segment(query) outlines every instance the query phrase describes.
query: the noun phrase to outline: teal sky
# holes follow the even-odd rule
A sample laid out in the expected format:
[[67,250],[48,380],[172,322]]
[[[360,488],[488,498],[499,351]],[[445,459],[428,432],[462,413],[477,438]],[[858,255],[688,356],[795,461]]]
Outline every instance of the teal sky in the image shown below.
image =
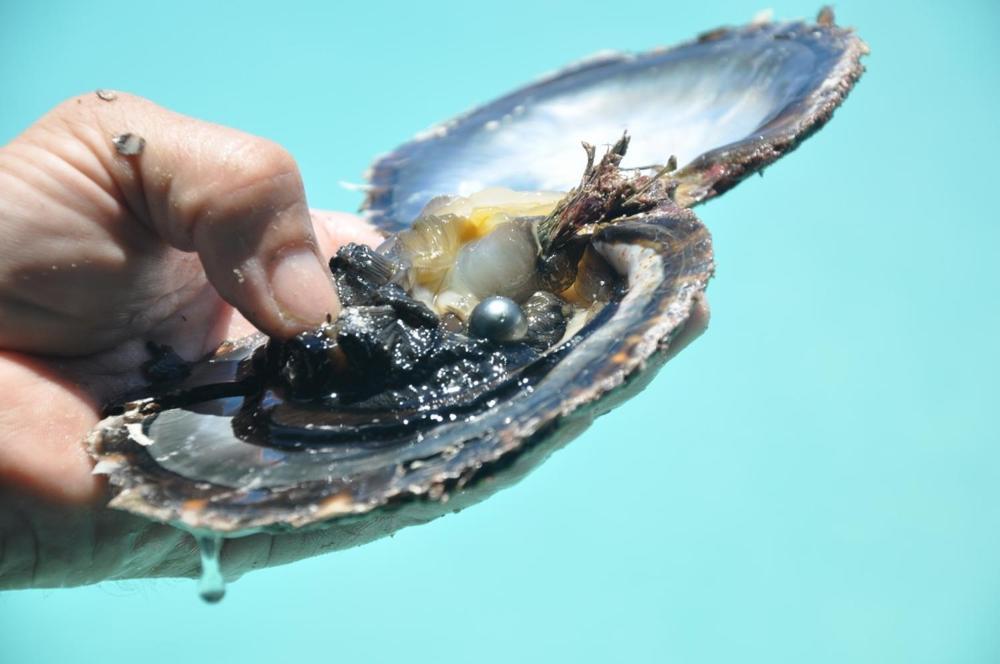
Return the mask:
[[[849,2],[837,2],[838,22],[855,27],[872,48],[866,75],[828,126],[785,160],[697,212],[714,234],[718,272],[708,291],[714,314],[709,332],[667,366],[643,394],[602,419],[520,484],[471,509],[364,547],[250,575],[234,585],[220,606],[202,606],[191,580],[112,583],[84,589],[0,593],[0,662],[237,661],[711,662],[919,663],[1000,661],[1000,436],[996,416],[1000,369],[1000,227],[994,201],[1000,132],[999,5],[994,2]],[[424,128],[596,50],[638,50],[682,41],[716,25],[746,22],[763,6],[711,0],[676,7],[664,2],[379,2],[352,3],[36,2],[0,1],[0,142],[6,142],[64,97],[100,87],[130,90],[181,112],[264,135],[285,145],[298,158],[312,206],[353,210],[361,199],[339,181],[361,182],[367,163]],[[772,2],[776,18],[812,17],[817,4]]]

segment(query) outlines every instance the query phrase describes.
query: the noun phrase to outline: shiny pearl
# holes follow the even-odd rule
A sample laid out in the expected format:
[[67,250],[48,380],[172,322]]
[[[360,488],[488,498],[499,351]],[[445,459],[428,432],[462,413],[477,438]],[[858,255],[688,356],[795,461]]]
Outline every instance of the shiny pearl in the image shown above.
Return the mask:
[[528,327],[528,322],[520,306],[512,299],[500,296],[494,296],[483,299],[473,310],[469,320],[469,331],[472,336],[499,342],[517,341],[523,339],[527,333]]

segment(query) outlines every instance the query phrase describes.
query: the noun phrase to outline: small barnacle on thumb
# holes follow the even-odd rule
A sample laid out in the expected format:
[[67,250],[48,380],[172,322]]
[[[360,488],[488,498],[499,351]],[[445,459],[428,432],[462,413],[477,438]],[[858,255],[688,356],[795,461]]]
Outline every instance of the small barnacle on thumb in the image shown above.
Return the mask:
[[125,156],[136,156],[142,153],[146,143],[145,139],[138,135],[133,133],[124,133],[113,136],[112,141],[118,154]]

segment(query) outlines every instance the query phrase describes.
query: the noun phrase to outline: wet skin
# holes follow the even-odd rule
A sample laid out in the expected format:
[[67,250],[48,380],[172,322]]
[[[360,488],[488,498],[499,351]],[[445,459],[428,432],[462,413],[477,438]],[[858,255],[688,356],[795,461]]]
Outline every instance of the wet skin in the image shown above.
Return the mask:
[[[0,247],[0,589],[78,585],[111,579],[197,575],[199,562],[195,539],[182,531],[105,507],[108,497],[104,477],[91,475],[92,463],[80,443],[99,418],[100,404],[143,382],[140,365],[148,359],[146,341],[170,345],[183,357],[194,360],[215,348],[221,340],[241,337],[256,328],[283,339],[317,325],[340,308],[324,259],[346,242],[376,243],[380,235],[354,215],[309,210],[295,160],[276,143],[178,115],[132,95],[90,93],[64,102],[0,151],[0,222],[5,238]],[[251,570],[360,544],[384,534],[374,519],[311,533],[251,536],[227,541],[222,552],[222,572],[231,579]],[[708,309],[701,303],[671,350],[673,354],[706,329]],[[115,137],[130,133],[146,140],[140,154],[124,155]]]

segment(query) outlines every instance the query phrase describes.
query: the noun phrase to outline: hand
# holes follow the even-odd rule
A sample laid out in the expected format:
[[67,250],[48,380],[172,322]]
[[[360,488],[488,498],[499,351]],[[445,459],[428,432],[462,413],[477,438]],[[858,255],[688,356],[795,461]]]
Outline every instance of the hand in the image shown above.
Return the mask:
[[[286,337],[316,325],[340,308],[325,259],[347,241],[376,243],[380,236],[356,216],[309,211],[297,167],[289,154],[274,143],[172,113],[142,99],[117,92],[110,102],[93,93],[66,101],[0,151],[0,354],[0,587],[57,586],[136,576],[189,575],[198,571],[193,539],[180,531],[107,509],[104,479],[90,474],[92,464],[80,444],[108,399],[143,382],[139,367],[147,359],[146,340],[170,345],[183,357],[194,360],[215,348],[223,339],[244,336],[255,326],[272,335]],[[230,577],[250,568],[307,555],[326,543],[315,535],[286,538],[279,545],[264,536],[228,542],[223,565]],[[112,139],[125,133],[133,136],[124,153],[144,139],[142,152],[122,155]]]
[[[91,93],[65,102],[0,151],[0,358],[0,588],[65,586],[136,577],[197,575],[200,562],[193,537],[182,531],[108,508],[104,477],[91,475],[92,464],[81,442],[98,420],[101,406],[111,398],[143,383],[139,366],[148,359],[147,340],[169,345],[185,359],[202,357],[224,340],[245,336],[255,327],[282,338],[317,325],[340,308],[324,260],[345,242],[378,243],[380,235],[355,216],[308,210],[297,167],[289,154],[273,143],[171,113],[139,98],[117,93],[111,101]],[[429,508],[425,514],[372,518],[311,533],[251,536],[226,541],[222,551],[222,571],[229,580],[251,570],[364,543],[408,524],[431,519],[439,510]],[[701,303],[670,349],[674,354],[706,328],[708,309]],[[139,154],[123,154],[112,139],[123,136],[124,153],[145,142]]]

